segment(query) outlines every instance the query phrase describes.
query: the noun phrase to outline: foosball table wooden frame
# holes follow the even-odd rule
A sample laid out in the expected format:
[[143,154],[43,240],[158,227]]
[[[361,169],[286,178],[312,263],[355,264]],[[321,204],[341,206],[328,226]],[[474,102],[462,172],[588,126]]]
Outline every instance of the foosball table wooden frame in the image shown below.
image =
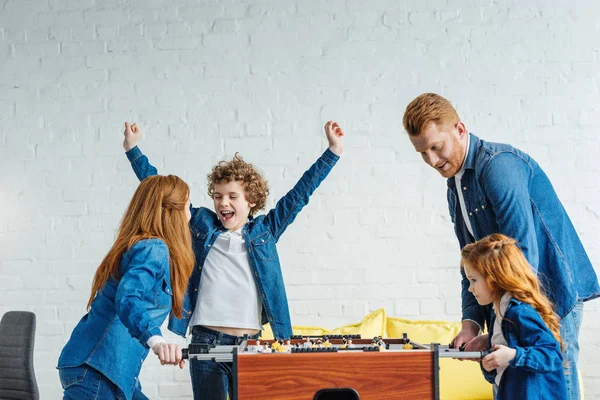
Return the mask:
[[[423,345],[410,341],[406,337],[399,339],[384,339],[385,347],[374,347],[369,339],[353,339],[353,348],[343,348],[341,339],[330,339],[331,348],[296,348],[290,352],[257,353],[249,350],[256,344],[256,340],[244,340],[237,346],[219,346],[200,349],[194,344],[184,350],[184,357],[232,363],[233,387],[233,400],[314,400],[320,398],[316,393],[339,392],[355,392],[355,397],[321,397],[325,399],[334,398],[353,398],[359,400],[419,399],[439,400],[439,358],[482,358],[484,352],[464,352],[437,344]],[[291,344],[302,343],[302,339],[294,339]],[[272,339],[263,342],[273,343]]]

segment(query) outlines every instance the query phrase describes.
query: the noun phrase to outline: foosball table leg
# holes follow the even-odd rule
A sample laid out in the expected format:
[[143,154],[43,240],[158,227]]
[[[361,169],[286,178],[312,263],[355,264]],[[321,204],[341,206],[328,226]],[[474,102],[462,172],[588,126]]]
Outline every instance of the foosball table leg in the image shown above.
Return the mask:
[[232,363],[232,377],[233,375],[232,383],[233,387],[232,388],[232,399],[229,400],[238,400],[238,349],[239,348],[235,347],[232,350],[232,356],[233,354]]
[[432,373],[433,373],[434,396],[434,400],[440,400],[440,388],[439,369],[440,371],[439,362],[439,343],[430,343],[430,350],[432,350],[433,364],[433,369]]

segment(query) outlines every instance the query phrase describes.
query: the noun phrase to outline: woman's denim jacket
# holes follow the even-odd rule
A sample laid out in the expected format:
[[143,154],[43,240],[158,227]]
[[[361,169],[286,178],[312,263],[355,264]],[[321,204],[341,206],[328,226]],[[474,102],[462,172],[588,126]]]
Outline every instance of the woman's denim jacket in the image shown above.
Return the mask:
[[165,242],[159,239],[145,239],[137,242],[122,255],[119,270],[120,278],[118,282],[112,276],[97,294],[91,305],[90,310],[79,322],[61,353],[58,363],[58,368],[74,367],[86,364],[96,369],[120,388],[127,399],[131,399],[136,386],[141,367],[149,351],[146,342],[152,336],[161,334],[160,327],[171,310],[173,296],[170,281],[170,272],[169,251]]
[[[303,175],[294,188],[278,201],[275,207],[266,214],[254,218],[250,217],[242,231],[248,250],[250,265],[263,306],[263,311],[261,319],[262,324],[269,322],[275,338],[286,339],[293,335],[285,287],[277,251],[276,244],[285,230],[294,220],[303,207],[308,204],[310,196],[327,176],[340,157],[328,149],[322,155]],[[171,315],[168,328],[175,333],[185,337],[192,313],[196,305],[200,280],[205,260],[218,235],[226,230],[222,225],[215,212],[205,207],[196,208],[192,207],[190,225],[193,237],[193,245],[196,261],[196,265],[189,281],[183,304],[183,318],[178,319]],[[156,168],[152,166],[137,146],[126,153],[137,176],[141,180],[151,175],[157,174]]]
[[[544,171],[529,155],[509,145],[487,142],[471,134],[469,147],[460,188],[456,187],[454,178],[448,179],[447,197],[450,214],[461,249],[466,245],[493,233],[500,233],[515,238],[556,309],[557,314],[562,318],[570,312],[578,300],[586,301],[600,296],[600,288],[596,274],[573,225]],[[481,328],[489,318],[490,307],[481,307],[469,290],[469,282],[462,272],[462,319],[475,321]],[[467,231],[457,196],[457,189],[462,191],[474,237]]]
[[[553,399],[560,400],[567,399],[567,391],[563,365],[563,358],[559,344],[537,311],[530,305],[511,298],[501,325],[503,335],[507,342],[507,347],[517,350],[515,356],[503,373],[496,396],[496,400],[529,399]],[[495,383],[496,371],[488,372],[482,368],[485,378],[491,383]],[[492,318],[489,335],[491,348],[491,340],[496,316],[492,310]]]

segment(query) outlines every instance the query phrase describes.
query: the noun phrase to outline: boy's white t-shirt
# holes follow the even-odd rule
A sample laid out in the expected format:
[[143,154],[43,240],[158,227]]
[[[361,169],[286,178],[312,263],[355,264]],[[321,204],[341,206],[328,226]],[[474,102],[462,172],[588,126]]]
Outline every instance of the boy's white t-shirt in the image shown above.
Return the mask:
[[197,325],[214,326],[262,330],[261,320],[262,308],[262,303],[250,265],[247,247],[242,234],[243,226],[237,230],[224,232],[219,235],[210,250],[204,264],[198,291],[196,306],[190,320],[190,327]]
[[[496,316],[494,324],[494,333],[491,341],[492,347],[495,345],[501,345],[508,346],[507,342],[502,332],[502,320],[507,308],[510,301],[512,297],[510,292],[506,292],[500,300],[499,310],[497,310],[494,303],[494,309]],[[507,367],[500,367],[496,369],[496,373],[495,381],[496,385],[499,385],[502,377],[502,375],[506,368]]]

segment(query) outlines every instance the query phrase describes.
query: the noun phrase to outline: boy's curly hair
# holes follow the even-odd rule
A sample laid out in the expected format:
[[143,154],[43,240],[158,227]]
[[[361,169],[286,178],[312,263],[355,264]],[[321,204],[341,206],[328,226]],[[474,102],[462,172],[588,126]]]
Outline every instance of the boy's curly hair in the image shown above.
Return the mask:
[[233,181],[239,181],[244,190],[246,199],[249,203],[255,203],[255,206],[251,208],[250,215],[254,215],[260,210],[265,209],[269,188],[267,182],[255,168],[250,164],[244,161],[238,152],[231,161],[221,161],[213,167],[212,172],[207,176],[208,180],[208,195],[212,198],[214,194],[214,184],[227,183]]

